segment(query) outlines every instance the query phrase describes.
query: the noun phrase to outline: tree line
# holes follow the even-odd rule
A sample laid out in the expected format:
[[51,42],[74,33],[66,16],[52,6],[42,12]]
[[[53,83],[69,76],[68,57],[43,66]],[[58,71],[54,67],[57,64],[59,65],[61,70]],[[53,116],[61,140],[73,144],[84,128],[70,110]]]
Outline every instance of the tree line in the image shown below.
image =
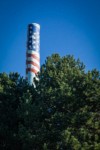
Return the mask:
[[52,56],[48,57],[45,62],[41,67],[41,72],[37,75],[39,80],[34,79],[35,87],[28,84],[26,80],[17,73],[10,73],[8,74],[4,73],[0,73],[0,150],[63,150],[100,150],[100,72],[95,69],[91,71],[85,71],[85,66],[79,59],[77,60],[72,56],[68,55],[61,57],[57,54],[53,54]]

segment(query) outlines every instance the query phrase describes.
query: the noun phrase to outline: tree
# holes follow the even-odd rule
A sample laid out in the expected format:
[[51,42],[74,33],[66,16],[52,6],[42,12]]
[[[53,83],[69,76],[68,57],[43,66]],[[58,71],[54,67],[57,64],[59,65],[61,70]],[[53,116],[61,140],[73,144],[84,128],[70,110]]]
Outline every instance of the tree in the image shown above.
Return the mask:
[[[30,90],[30,88],[26,81],[17,73],[11,73],[8,75],[5,73],[1,73],[0,76],[0,150],[5,149],[9,150],[18,149],[20,150],[22,146],[21,142],[19,138],[18,132],[19,130],[20,120],[20,116],[18,110],[18,108],[20,104],[20,98],[23,97],[23,93],[26,93],[29,87]],[[32,92],[32,89],[31,90]]]
[[100,124],[100,72],[95,69],[91,71],[86,72],[84,64],[79,61],[81,60],[75,60],[73,56],[68,55],[64,57],[60,57],[58,54],[54,54],[50,57],[47,57],[45,64],[42,65],[40,73],[38,75],[39,80],[34,80],[36,86],[29,86],[25,80],[16,73],[12,73],[8,75],[4,74],[0,74],[0,142],[0,150],[5,149],[10,150],[14,149],[19,150],[74,150],[100,150],[100,138],[99,140],[100,130],[99,128]]
[[40,138],[42,134],[42,142],[39,141],[39,144],[43,145],[44,144],[46,145],[47,149],[76,149],[74,150],[82,149],[86,150],[87,149],[100,149],[99,136],[100,132],[99,128],[100,124],[100,113],[99,115],[100,109],[100,74],[97,70],[93,70],[86,73],[84,64],[79,61],[79,59],[76,61],[73,56],[66,56],[61,58],[58,54],[55,54],[50,57],[48,57],[45,63],[41,68],[41,73],[40,71],[39,79],[40,79],[36,87],[38,92],[38,99],[40,112],[38,115],[39,120],[40,118],[41,125]]

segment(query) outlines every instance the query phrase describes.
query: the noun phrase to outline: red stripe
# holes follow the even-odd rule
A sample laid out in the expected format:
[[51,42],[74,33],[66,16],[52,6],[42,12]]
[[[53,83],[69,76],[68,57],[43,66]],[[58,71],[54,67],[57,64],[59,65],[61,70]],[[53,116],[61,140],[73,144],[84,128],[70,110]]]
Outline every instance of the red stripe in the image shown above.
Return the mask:
[[27,57],[31,57],[36,59],[36,60],[40,61],[39,57],[36,56],[38,55],[32,54],[28,54],[27,52]]
[[28,74],[28,71],[32,72],[36,74],[38,73],[38,71],[32,68],[27,68],[26,71]]
[[31,64],[35,66],[39,69],[40,69],[40,66],[34,62],[32,61],[26,61],[26,64]]

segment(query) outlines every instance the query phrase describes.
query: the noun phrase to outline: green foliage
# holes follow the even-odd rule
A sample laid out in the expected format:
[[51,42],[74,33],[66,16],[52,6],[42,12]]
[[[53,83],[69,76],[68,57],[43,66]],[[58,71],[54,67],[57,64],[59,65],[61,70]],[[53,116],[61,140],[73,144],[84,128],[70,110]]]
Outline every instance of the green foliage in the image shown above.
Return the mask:
[[47,58],[44,64],[41,66],[41,70],[38,76],[39,80],[34,80],[36,86],[29,86],[25,80],[17,73],[10,73],[8,76],[5,72],[0,74],[0,150],[6,149],[11,150],[15,149],[18,150],[100,150],[100,73],[95,69],[86,73],[84,64],[79,61],[81,60],[75,60],[74,57],[69,55],[61,58],[58,54],[53,54],[52,56]]

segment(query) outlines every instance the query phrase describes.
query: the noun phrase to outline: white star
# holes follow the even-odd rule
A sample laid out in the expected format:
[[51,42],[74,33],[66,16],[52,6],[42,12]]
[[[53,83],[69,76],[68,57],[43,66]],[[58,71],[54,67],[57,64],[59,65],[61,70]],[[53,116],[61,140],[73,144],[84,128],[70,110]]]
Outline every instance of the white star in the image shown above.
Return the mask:
[[32,41],[32,44],[35,44],[36,42],[37,41]]
[[36,39],[36,37],[34,36],[32,36],[32,39]]
[[31,33],[32,33],[31,29],[30,32]]
[[32,29],[32,26],[30,26],[30,29]]

